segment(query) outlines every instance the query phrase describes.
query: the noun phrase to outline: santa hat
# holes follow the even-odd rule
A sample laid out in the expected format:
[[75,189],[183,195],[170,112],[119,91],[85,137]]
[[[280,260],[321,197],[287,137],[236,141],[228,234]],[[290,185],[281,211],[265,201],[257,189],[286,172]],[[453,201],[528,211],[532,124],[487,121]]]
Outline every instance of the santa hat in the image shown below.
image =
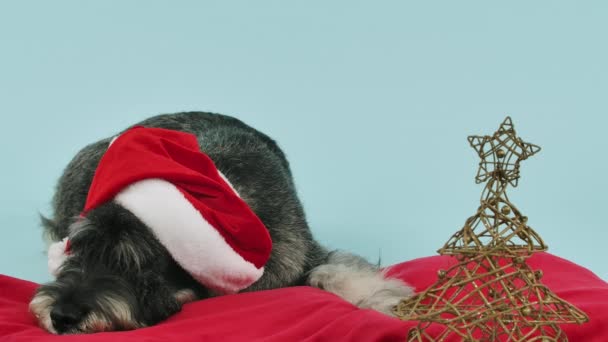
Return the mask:
[[[127,209],[147,225],[176,261],[200,283],[220,293],[234,293],[249,286],[260,278],[270,254],[272,245],[268,231],[257,216],[241,198],[207,155],[200,151],[196,137],[191,134],[167,129],[135,127],[114,139],[100,162],[91,185],[82,215],[86,217],[88,212],[105,203],[112,200]],[[57,260],[61,247],[53,246],[49,249],[49,268],[55,268],[62,262]],[[64,241],[56,244],[62,246],[70,242]]]

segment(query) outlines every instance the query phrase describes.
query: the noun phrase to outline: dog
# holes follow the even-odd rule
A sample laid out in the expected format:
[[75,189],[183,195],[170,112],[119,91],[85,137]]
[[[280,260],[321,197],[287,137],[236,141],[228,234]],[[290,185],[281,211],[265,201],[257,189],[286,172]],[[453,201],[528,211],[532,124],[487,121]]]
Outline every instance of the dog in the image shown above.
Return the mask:
[[[55,280],[38,288],[29,306],[42,328],[54,334],[72,334],[135,329],[154,325],[177,313],[185,303],[219,295],[198,282],[176,262],[147,226],[116,201],[110,201],[89,212],[86,218],[77,218],[83,209],[95,171],[112,138],[107,138],[84,147],[67,166],[58,182],[53,200],[53,218],[42,218],[45,240],[54,243],[68,237],[71,242],[70,254],[59,269]],[[361,257],[344,251],[329,251],[314,239],[307,223],[286,156],[273,139],[233,117],[205,112],[184,112],[155,116],[133,125],[174,130],[195,134],[201,151],[205,153],[264,224],[272,240],[272,249],[262,277],[243,291],[254,291],[301,285],[307,285],[328,291],[361,308],[367,308],[391,315],[393,306],[413,293],[412,289],[400,280],[388,278],[379,266],[370,263]]]

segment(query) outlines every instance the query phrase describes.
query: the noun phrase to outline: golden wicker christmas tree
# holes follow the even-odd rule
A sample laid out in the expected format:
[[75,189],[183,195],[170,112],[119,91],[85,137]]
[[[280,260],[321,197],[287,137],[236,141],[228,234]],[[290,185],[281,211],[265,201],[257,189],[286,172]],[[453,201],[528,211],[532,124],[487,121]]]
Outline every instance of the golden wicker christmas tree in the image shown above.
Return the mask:
[[[447,340],[482,341],[568,341],[558,324],[564,323],[583,323],[589,319],[583,312],[558,297],[540,282],[542,272],[532,270],[525,262],[535,252],[547,250],[546,246],[540,237],[527,223],[527,219],[509,200],[505,191],[508,185],[517,186],[520,162],[537,153],[541,147],[523,141],[517,137],[511,120],[508,116],[493,136],[469,136],[468,141],[481,158],[475,183],[487,183],[481,197],[481,204],[476,214],[466,220],[463,228],[452,236],[438,252],[443,255],[453,255],[459,262],[450,268],[438,271],[438,280],[426,290],[411,298],[404,300],[396,306],[395,311],[401,319],[421,321],[417,327],[410,330],[408,341],[443,341]],[[440,323],[442,328],[438,336],[436,329],[432,338],[428,331],[432,323]]]

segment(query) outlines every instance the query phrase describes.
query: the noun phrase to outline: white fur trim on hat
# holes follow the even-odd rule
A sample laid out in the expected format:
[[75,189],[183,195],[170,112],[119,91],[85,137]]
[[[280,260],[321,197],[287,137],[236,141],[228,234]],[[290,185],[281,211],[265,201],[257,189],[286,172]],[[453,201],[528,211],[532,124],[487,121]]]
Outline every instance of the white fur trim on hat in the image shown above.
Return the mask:
[[172,183],[159,179],[146,179],[132,184],[125,188],[115,197],[115,201],[131,212],[150,228],[158,239],[167,249],[176,261],[197,280],[211,289],[224,293],[235,293],[247,287],[260,278],[263,273],[263,267],[259,269],[253,264],[246,260],[229,245],[220,234],[184,196]]
[[48,258],[48,267],[49,273],[55,277],[58,275],[58,270],[59,268],[67,258],[66,249],[68,238],[66,236],[63,240],[53,243],[49,245],[47,254]]

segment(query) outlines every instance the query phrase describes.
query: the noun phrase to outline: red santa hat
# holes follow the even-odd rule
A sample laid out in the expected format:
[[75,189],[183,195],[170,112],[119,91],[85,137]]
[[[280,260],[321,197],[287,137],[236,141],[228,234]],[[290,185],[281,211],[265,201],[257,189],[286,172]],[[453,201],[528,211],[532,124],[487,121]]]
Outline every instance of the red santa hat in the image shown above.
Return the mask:
[[[176,261],[200,283],[220,293],[234,293],[249,286],[260,278],[271,252],[272,244],[268,231],[257,216],[241,198],[207,155],[200,151],[196,137],[191,134],[167,129],[135,127],[115,138],[101,160],[90,188],[82,216],[86,217],[89,211],[109,201],[113,200],[131,212],[147,225]],[[53,246],[49,249],[49,268],[57,268],[57,254],[61,247]],[[58,244],[64,245],[67,241]]]

